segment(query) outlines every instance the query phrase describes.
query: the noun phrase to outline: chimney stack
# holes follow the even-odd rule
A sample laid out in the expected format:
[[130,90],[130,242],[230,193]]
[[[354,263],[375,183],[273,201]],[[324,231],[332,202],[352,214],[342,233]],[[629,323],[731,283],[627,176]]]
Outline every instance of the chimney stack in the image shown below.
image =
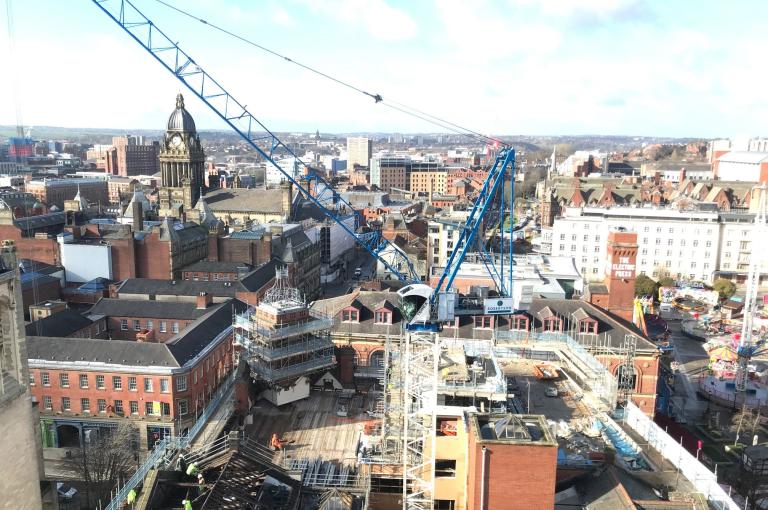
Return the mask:
[[141,202],[137,200],[134,200],[132,213],[133,217],[133,228],[134,232],[139,232],[143,230],[143,206]]
[[212,302],[212,296],[206,292],[201,292],[197,297],[197,309],[206,309]]
[[292,183],[286,180],[282,180],[280,185],[281,195],[281,199],[282,211],[285,216],[290,220],[291,213],[292,197]]

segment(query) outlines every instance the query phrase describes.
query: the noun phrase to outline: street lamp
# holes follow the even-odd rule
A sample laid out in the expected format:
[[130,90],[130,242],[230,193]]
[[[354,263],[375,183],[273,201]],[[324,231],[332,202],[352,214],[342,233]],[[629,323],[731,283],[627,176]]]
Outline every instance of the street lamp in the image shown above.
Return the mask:
[[531,385],[530,384],[530,380],[527,380],[527,413],[530,413],[530,389]]

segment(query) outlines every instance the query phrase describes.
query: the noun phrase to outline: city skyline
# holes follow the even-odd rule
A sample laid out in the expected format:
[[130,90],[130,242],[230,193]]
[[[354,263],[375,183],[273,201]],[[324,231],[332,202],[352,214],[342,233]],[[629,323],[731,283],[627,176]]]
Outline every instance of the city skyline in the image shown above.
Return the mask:
[[[254,8],[233,0],[215,4],[198,0],[183,4],[190,12],[385,98],[399,101],[478,131],[491,134],[646,135],[705,138],[759,133],[759,120],[768,110],[760,101],[761,70],[752,64],[765,43],[758,43],[759,23],[768,7],[757,2],[740,2],[741,10],[717,9],[715,2],[697,3],[695,12],[688,6],[626,0],[592,0],[578,4],[524,0],[465,4],[448,0],[413,5],[385,0],[268,3]],[[25,125],[143,129],[160,129],[168,113],[168,101],[181,89],[201,129],[226,129],[226,126],[87,1],[73,9],[50,1],[31,5],[14,2],[15,42],[22,115]],[[439,128],[375,104],[371,100],[212,31],[154,2],[137,2],[141,8],[271,129],[290,132],[436,132]],[[15,107],[10,79],[0,84],[0,124],[15,124]],[[6,23],[2,23],[0,58],[8,60]],[[745,111],[752,113],[748,118],[732,114]]]

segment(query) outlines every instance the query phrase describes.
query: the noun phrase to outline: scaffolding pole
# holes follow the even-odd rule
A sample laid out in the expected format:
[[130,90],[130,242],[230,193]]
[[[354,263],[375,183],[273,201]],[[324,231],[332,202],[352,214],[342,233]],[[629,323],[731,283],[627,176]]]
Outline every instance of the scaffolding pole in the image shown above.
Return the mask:
[[403,378],[403,422],[402,437],[403,453],[402,457],[403,481],[403,510],[432,510],[434,497],[434,467],[435,443],[437,391],[439,352],[439,343],[436,333],[419,332],[407,334],[405,338],[404,354],[401,366]]

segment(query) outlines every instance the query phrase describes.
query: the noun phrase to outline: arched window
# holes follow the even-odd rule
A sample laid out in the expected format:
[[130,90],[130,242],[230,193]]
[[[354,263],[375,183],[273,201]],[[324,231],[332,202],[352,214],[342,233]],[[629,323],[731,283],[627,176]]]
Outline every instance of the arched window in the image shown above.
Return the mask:
[[624,364],[618,367],[617,371],[618,389],[620,390],[631,391],[636,389],[637,381],[637,374],[634,366],[628,364]]
[[383,368],[384,364],[384,350],[376,350],[370,354],[369,361],[369,365],[372,367]]

